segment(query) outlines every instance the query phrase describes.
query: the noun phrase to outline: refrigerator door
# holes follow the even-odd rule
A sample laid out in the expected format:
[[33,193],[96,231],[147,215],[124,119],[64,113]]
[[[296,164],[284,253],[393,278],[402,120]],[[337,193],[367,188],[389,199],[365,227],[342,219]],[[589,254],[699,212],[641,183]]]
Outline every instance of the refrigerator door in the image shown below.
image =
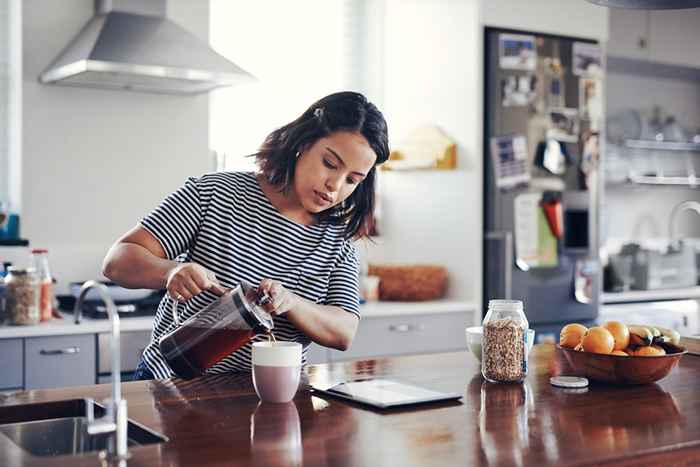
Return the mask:
[[[567,322],[591,323],[598,314],[599,281],[601,276],[597,261],[598,252],[595,216],[597,212],[595,190],[586,186],[584,169],[591,170],[583,161],[579,134],[586,128],[584,120],[578,123],[571,135],[557,133],[562,148],[560,156],[565,158],[554,165],[537,162],[537,147],[545,145],[555,114],[579,115],[579,75],[573,73],[574,61],[573,53],[574,43],[592,44],[591,41],[533,33],[485,28],[485,58],[484,193],[483,304],[491,299],[506,298],[523,300],[527,317],[533,328],[541,327],[548,334],[558,337],[558,329]],[[556,260],[550,267],[529,267],[519,259],[516,234],[515,199],[523,193],[546,193],[561,201],[563,213],[561,237],[556,239]],[[501,160],[492,156],[492,137],[524,136],[527,143],[527,167],[531,178],[526,184],[507,186],[499,185],[496,175],[502,173]],[[536,60],[517,68],[504,57],[502,36],[531,38],[536,50]],[[536,93],[523,93],[518,84],[516,91],[508,90],[511,83],[529,82],[536,87]],[[560,64],[559,75],[553,80],[551,71],[553,62]]]

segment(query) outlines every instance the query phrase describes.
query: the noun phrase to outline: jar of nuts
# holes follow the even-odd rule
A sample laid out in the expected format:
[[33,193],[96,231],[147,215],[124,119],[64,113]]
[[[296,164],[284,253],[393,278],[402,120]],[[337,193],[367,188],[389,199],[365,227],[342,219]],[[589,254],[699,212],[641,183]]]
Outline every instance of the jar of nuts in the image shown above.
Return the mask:
[[5,278],[6,292],[6,316],[8,324],[23,325],[27,325],[38,324],[40,320],[39,308],[40,292],[40,284],[38,276],[33,268],[26,268],[10,267]]
[[485,379],[491,382],[523,382],[527,374],[528,369],[527,354],[528,322],[524,312],[522,301],[514,300],[490,300],[488,311],[483,321],[482,352],[482,374]]

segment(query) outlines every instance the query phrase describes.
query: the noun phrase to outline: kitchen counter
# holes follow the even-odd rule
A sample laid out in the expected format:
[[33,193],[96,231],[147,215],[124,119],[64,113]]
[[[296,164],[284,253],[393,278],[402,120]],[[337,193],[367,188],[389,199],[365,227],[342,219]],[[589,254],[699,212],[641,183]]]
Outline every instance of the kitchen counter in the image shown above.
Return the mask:
[[[63,319],[56,319],[36,325],[26,326],[14,326],[6,325],[0,326],[0,339],[81,334],[110,332],[110,321],[106,319],[94,319],[83,317],[81,323],[76,325],[73,321],[73,315],[69,313],[62,313]],[[363,319],[378,317],[442,313],[472,312],[476,310],[476,305],[470,302],[445,300],[421,302],[371,302],[361,305],[360,311]],[[122,332],[151,330],[154,316],[126,317],[120,320]]]
[[[0,339],[49,336],[104,333],[110,332],[111,326],[110,320],[106,319],[93,319],[85,317],[81,318],[81,323],[75,325],[73,315],[68,313],[61,313],[64,319],[55,319],[35,325],[23,326],[4,325],[0,327]],[[143,316],[139,317],[121,318],[120,323],[122,332],[151,330],[154,316]]]
[[[656,384],[640,386],[616,386],[593,384],[585,390],[566,390],[549,385],[549,375],[563,371],[565,365],[554,345],[536,345],[530,355],[530,373],[525,384],[490,384],[482,381],[476,361],[465,352],[372,359],[306,367],[302,386],[291,404],[259,404],[249,374],[234,374],[184,381],[180,379],[123,383],[123,395],[128,401],[129,418],[170,438],[167,443],[131,447],[128,466],[202,466],[225,465],[256,466],[364,466],[563,465],[630,466],[687,463],[700,458],[700,393],[696,389],[700,376],[700,358],[687,354],[668,377]],[[440,390],[464,393],[462,400],[381,412],[335,399],[311,395],[307,383],[321,384],[370,376],[388,376]],[[106,398],[111,390],[109,384],[65,389],[28,391],[1,398],[0,406],[86,397]],[[14,466],[92,466],[100,464],[96,453],[86,455],[37,458],[22,454],[11,459]]]
[[644,290],[633,290],[625,292],[606,292],[602,294],[601,301],[603,304],[622,303],[641,302],[662,301],[692,299],[700,299],[700,286],[696,287],[692,287],[676,289]]

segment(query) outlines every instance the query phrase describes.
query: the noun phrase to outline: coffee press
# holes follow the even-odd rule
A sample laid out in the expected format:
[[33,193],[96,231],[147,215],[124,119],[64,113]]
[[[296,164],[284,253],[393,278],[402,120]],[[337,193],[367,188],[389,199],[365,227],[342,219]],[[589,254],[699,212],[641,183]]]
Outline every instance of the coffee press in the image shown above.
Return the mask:
[[238,286],[227,291],[215,301],[186,320],[181,325],[177,310],[178,302],[174,300],[172,310],[176,328],[161,338],[158,344],[161,352],[170,367],[179,377],[187,379],[204,374],[207,369],[213,366],[227,356],[247,343],[256,335],[270,333],[274,326],[271,315],[262,307],[271,301],[267,293],[261,293],[249,283],[242,281]]

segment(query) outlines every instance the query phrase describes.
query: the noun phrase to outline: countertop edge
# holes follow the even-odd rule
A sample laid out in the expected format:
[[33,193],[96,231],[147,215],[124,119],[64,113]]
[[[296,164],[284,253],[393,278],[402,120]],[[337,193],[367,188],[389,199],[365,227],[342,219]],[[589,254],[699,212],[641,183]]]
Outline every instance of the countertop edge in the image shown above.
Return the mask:
[[[422,315],[446,313],[476,312],[476,304],[472,302],[453,300],[434,300],[436,301],[412,302],[368,302],[360,306],[360,314],[363,319],[367,319],[396,316]],[[74,324],[72,314],[62,314],[63,320],[55,319],[48,322],[29,326],[0,326],[0,339],[25,338],[85,334],[110,332],[110,320],[83,318],[80,324]],[[120,322],[122,332],[139,331],[151,331],[153,324],[154,316],[122,318]]]

